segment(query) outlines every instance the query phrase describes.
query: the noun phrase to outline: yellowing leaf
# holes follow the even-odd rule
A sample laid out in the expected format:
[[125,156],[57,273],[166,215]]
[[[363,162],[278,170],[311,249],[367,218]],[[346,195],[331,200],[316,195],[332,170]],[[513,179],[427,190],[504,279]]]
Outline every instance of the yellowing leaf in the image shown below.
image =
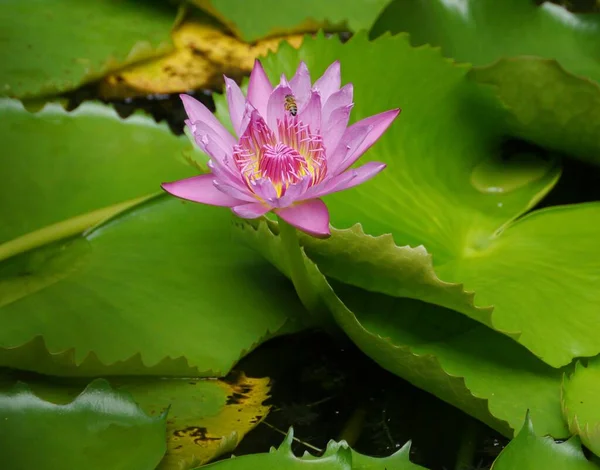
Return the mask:
[[[270,407],[262,404],[269,397],[269,378],[248,378],[242,373],[233,375],[233,379],[193,379],[148,377],[110,378],[110,384],[101,385],[115,396],[125,397],[144,412],[143,419],[150,423],[160,418],[163,425],[160,439],[166,439],[166,452],[156,470],[186,470],[214,459],[222,454],[233,450],[247,433],[255,427],[269,411]],[[31,376],[26,376],[27,383],[33,393],[41,399],[59,405],[68,404],[80,394],[87,381]],[[22,377],[18,371],[0,373],[0,403],[5,390],[10,390]],[[93,428],[78,430],[78,438],[84,441],[95,436]],[[113,413],[127,414],[126,419],[139,419],[121,405]],[[98,408],[99,413],[95,420],[100,419],[107,410]],[[164,433],[164,415],[166,411],[166,437]],[[14,406],[5,396],[5,405]]]
[[[167,423],[167,452],[157,470],[185,469],[200,465],[236,448],[242,438],[260,422],[268,413],[270,407],[262,404],[268,398],[270,389],[268,378],[249,378],[242,374],[233,381],[196,379],[182,382],[182,388],[194,388],[186,402],[174,402],[170,408]],[[147,409],[141,398],[131,387],[127,387],[140,402],[142,408]],[[213,410],[218,409],[217,413],[206,413],[207,409]],[[207,405],[213,401],[218,407]]]
[[303,39],[303,35],[294,35],[268,39],[253,45],[241,41],[229,35],[218,26],[203,19],[192,19],[182,24],[173,34],[173,41],[177,50],[160,58],[131,66],[107,77],[100,84],[100,95],[106,98],[120,98],[157,93],[173,93],[202,88],[219,88],[222,84],[222,74],[237,78],[249,73],[256,58],[272,51],[276,51],[282,41],[288,41],[293,47],[299,47]]

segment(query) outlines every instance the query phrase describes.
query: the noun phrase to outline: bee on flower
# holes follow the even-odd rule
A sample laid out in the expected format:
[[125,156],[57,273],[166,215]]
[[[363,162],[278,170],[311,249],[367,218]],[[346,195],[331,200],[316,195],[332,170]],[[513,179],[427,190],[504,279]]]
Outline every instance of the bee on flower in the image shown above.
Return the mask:
[[189,119],[186,123],[200,148],[210,156],[210,173],[161,185],[166,191],[180,198],[210,205],[230,207],[237,216],[244,218],[257,218],[272,210],[287,223],[313,236],[325,237],[330,235],[328,208],[320,198],[328,194],[353,187],[373,177],[385,168],[385,163],[369,162],[357,168],[350,168],[366,150],[372,146],[392,123],[401,110],[395,109],[366,118],[348,127],[350,112],[353,106],[353,88],[351,83],[341,87],[340,64],[336,60],[313,85],[307,66],[302,61],[290,82],[283,75],[278,86],[273,87],[266,75],[260,62],[256,61],[250,77],[246,98],[234,80],[225,77],[228,107],[236,137],[230,134],[206,107],[189,95],[180,95]]
[[293,95],[290,94],[285,96],[285,108],[292,116],[296,116],[298,110],[296,101]]

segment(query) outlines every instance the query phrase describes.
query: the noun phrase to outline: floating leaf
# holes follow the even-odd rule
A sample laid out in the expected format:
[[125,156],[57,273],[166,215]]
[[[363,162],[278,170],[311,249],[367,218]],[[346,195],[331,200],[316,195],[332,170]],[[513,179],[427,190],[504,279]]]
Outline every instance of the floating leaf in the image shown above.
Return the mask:
[[262,258],[230,239],[231,215],[222,209],[182,203],[166,195],[114,204],[120,198],[137,197],[158,187],[160,181],[193,171],[173,157],[187,144],[148,118],[138,116],[122,121],[110,108],[90,104],[73,114],[51,107],[36,115],[10,104],[0,127],[6,150],[13,158],[1,160],[7,185],[0,192],[0,197],[8,219],[1,229],[4,238],[19,237],[0,245],[0,354],[0,365],[59,375],[91,375],[102,374],[225,375],[240,357],[271,336],[298,328],[289,318],[300,318],[302,310],[291,284]]
[[433,0],[425,2],[417,0],[395,0],[383,13],[373,28],[372,35],[376,37],[385,31],[409,33],[412,45],[430,44],[441,47],[444,56],[479,66],[470,73],[472,78],[483,83],[494,84],[499,97],[509,110],[510,133],[527,139],[543,146],[566,152],[597,163],[600,150],[598,103],[600,99],[600,63],[597,48],[600,38],[600,14],[576,14],[548,1],[538,6],[535,1],[507,0],[500,3],[493,0],[467,0],[456,2]]
[[315,0],[306,0],[302,2],[282,2],[278,0],[263,0],[260,4],[255,1],[239,2],[235,0],[191,0],[196,4],[217,18],[231,29],[238,37],[248,42],[270,36],[276,36],[304,32],[313,32],[323,28],[330,30],[335,30],[349,28],[352,32],[370,28],[379,14],[391,0],[330,0],[326,2]]
[[570,431],[574,434],[579,436],[583,443],[596,454],[600,456],[600,406],[598,402],[598,398],[600,391],[600,361],[596,358],[589,361],[587,366],[578,363],[573,374],[565,377],[563,385],[562,404],[564,416],[568,423]]
[[[113,365],[107,370],[112,374],[147,374],[150,366],[155,374],[212,376],[226,374],[240,357],[286,326],[289,318],[300,317],[301,308],[289,283],[258,256],[228,238],[232,216],[219,208],[197,207],[163,196],[126,212],[80,237],[63,240],[7,260],[1,267],[0,291],[12,292],[12,298],[0,310],[1,323],[0,345],[9,350],[26,344],[37,336],[42,336],[50,353],[64,353],[56,360],[41,362],[30,355],[8,354],[2,364],[46,373],[61,374],[96,375],[106,369],[97,365]],[[141,360],[123,363],[139,353]],[[164,362],[164,358],[188,360]]]
[[250,72],[256,58],[278,48],[281,41],[286,41],[298,48],[304,36],[298,35],[282,37],[265,40],[253,45],[245,43],[227,34],[220,26],[204,18],[195,18],[180,25],[173,33],[173,41],[177,50],[165,56],[126,68],[106,77],[100,84],[100,95],[106,98],[119,98],[157,93],[172,93],[204,88],[221,88],[224,74],[238,79]]
[[600,38],[600,14],[573,14],[563,7],[547,1],[538,6],[533,1],[507,0],[500,3],[493,0],[463,0],[459,2],[450,2],[443,0],[433,0],[425,2],[417,0],[395,0],[380,16],[370,33],[375,37],[387,31],[394,33],[409,32],[413,46],[426,44],[441,46],[444,56],[476,65],[488,65],[503,57],[532,56],[557,60],[565,69],[574,74],[600,80],[600,63],[597,52],[597,45]]
[[[111,378],[111,386],[122,396],[129,396],[122,393],[130,394],[141,410],[151,416],[162,416],[167,414],[166,424],[167,450],[157,470],[186,469],[212,460],[222,454],[233,450],[247,432],[254,428],[269,411],[269,407],[262,404],[269,394],[269,378],[248,378],[241,372],[226,380],[146,378]],[[63,405],[74,399],[82,390],[81,380],[37,377],[28,377],[27,382],[33,393],[44,400]],[[9,372],[0,382],[0,389],[6,389],[23,374]],[[162,429],[161,437],[164,441],[164,419],[161,419]],[[73,448],[78,452],[77,441],[73,441]],[[158,447],[164,450],[164,443]],[[43,434],[37,437],[45,439]],[[102,418],[102,413],[95,412]]]
[[0,18],[0,29],[3,33],[3,44],[0,54],[2,66],[0,73],[1,94],[13,97],[26,98],[55,94],[76,88],[123,66],[134,62],[163,54],[171,49],[169,34],[176,15],[174,7],[161,0],[98,0],[87,2],[76,0],[9,0],[3,2]]
[[554,367],[566,365],[576,356],[593,356],[600,352],[599,330],[595,328],[600,300],[600,244],[600,227],[588,222],[600,217],[600,203],[548,208],[527,214],[557,182],[561,170],[554,156],[530,150],[511,152],[503,144],[503,118],[465,76],[469,67],[454,65],[440,56],[438,51],[427,47],[411,48],[405,36],[386,37],[370,43],[364,35],[356,35],[346,44],[324,38],[306,39],[299,51],[285,46],[264,61],[269,74],[292,73],[302,58],[316,76],[335,59],[341,60],[344,80],[355,84],[355,120],[398,105],[404,109],[400,118],[364,158],[386,163],[388,168],[374,179],[351,190],[326,197],[333,226],[344,229],[360,222],[368,235],[392,234],[394,244],[387,238],[372,242],[356,237],[354,247],[344,241],[303,239],[309,256],[319,249],[319,264],[323,266],[324,274],[350,284],[395,296],[406,296],[452,308],[512,338]]
[[56,404],[38,397],[22,382],[9,390],[0,391],[0,454],[4,464],[10,463],[10,469],[30,469],[49,470],[58,468],[98,470],[112,469],[117,470],[145,470],[156,467],[165,452],[165,414],[150,418],[135,404],[130,395],[112,389],[106,380],[96,379],[69,404]]
[[293,440],[293,431],[291,428],[284,441],[277,450],[273,449],[269,453],[245,455],[220,461],[202,468],[222,470],[252,470],[256,469],[267,470],[289,470],[302,469],[307,467],[311,469],[336,470],[352,470],[352,455],[350,449],[346,447],[341,447],[328,455],[314,460],[309,460],[296,457],[293,453],[291,448]]
[[[315,264],[306,259],[312,282],[337,323],[359,348],[383,367],[482,421],[509,437],[522,425],[522,417],[529,409],[542,432],[565,438],[568,434],[560,409],[560,385],[562,372],[548,366],[510,339],[455,312],[414,300],[395,298],[369,292],[335,282],[330,285]],[[283,258],[280,240],[262,221],[256,229],[241,221],[237,226],[242,239],[285,272],[286,267],[277,263]]]
[[[0,101],[0,109],[4,118],[0,121],[0,136],[9,158],[0,159],[0,174],[9,176],[0,187],[0,201],[4,209],[3,222],[0,226],[0,244],[86,213],[89,219],[79,221],[82,231],[134,203],[139,198],[156,193],[161,181],[189,176],[195,173],[185,162],[181,155],[193,149],[185,137],[175,137],[164,124],[157,124],[152,118],[138,114],[122,120],[112,108],[95,103],[85,103],[72,112],[67,112],[59,104],[49,104],[37,113],[28,112],[19,101],[5,99]],[[0,249],[0,258],[7,258],[5,247]]]
[[528,417],[520,432],[505,448],[493,464],[492,470],[546,470],[550,469],[571,470],[596,470],[600,468],[586,459],[578,439],[574,437],[562,443],[557,443],[550,437],[542,437],[534,432],[532,420]]
[[[183,379],[179,385],[183,394],[181,400],[173,400],[169,410],[167,425],[167,453],[157,470],[169,470],[173,468],[190,468],[195,465],[201,465],[227,452],[233,451],[245,435],[255,427],[268,413],[269,407],[262,404],[268,398],[269,386],[269,378],[257,379],[249,378],[240,373],[231,382]],[[156,383],[143,388],[148,396],[157,395],[156,403],[167,401],[173,392],[167,386],[157,390]],[[134,385],[126,387],[145,409],[149,404]]]
[[[253,454],[218,462],[203,468],[222,470],[252,470],[258,468],[266,470],[288,470],[308,468],[321,468],[329,470],[416,470],[425,468],[411,463],[408,459],[408,445],[388,458],[374,458],[365,456],[351,450],[344,441],[337,443],[331,441],[324,455],[318,458],[306,454],[301,460],[291,454],[292,430],[278,449],[266,454]],[[549,437],[540,437],[535,434],[529,417],[514,441],[510,442],[493,464],[492,470],[545,470],[550,469],[573,470],[598,470],[597,466],[586,459],[577,438],[572,438],[565,442],[559,444]]]
[[[387,457],[380,457],[376,458],[361,454],[351,449],[352,463],[352,470],[421,470],[425,470],[425,468],[410,462],[410,455],[411,443],[409,442],[393,454]],[[345,441],[338,442],[330,441],[327,446],[326,450],[321,458],[334,455],[341,450],[349,447]],[[304,453],[303,459],[313,461],[319,459],[308,453]]]
[[574,76],[567,72],[557,61],[530,57],[520,57],[501,60],[487,67],[478,67],[471,70],[468,77],[479,83],[491,85],[504,105],[509,109],[509,120],[512,134],[536,143],[545,147],[565,152],[596,164],[600,161],[600,84],[592,80]]

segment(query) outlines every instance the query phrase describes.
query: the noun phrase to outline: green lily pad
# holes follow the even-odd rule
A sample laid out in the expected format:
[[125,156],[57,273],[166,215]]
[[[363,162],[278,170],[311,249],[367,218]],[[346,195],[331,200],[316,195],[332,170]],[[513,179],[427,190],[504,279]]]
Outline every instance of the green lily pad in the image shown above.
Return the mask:
[[593,80],[571,75],[557,61],[532,57],[519,57],[507,59],[502,59],[489,66],[473,68],[468,77],[479,83],[492,86],[501,101],[509,110],[508,117],[511,134],[528,140],[548,148],[567,153],[593,163],[599,163],[600,147],[600,84]]
[[367,240],[356,235],[353,246],[335,237],[322,242],[305,236],[304,243],[309,257],[319,251],[318,263],[327,277],[392,296],[408,297],[454,309],[514,339],[552,366],[561,367],[577,356],[592,356],[600,353],[600,338],[596,323],[600,292],[598,281],[600,270],[600,227],[588,222],[600,217],[600,203],[548,208],[522,216],[543,198],[560,177],[560,166],[552,155],[532,151],[508,153],[502,142],[505,131],[503,114],[488,101],[489,96],[465,79],[469,66],[458,66],[441,57],[439,51],[427,47],[411,48],[406,36],[384,37],[370,43],[364,35],[357,35],[344,45],[336,39],[307,39],[299,50],[284,46],[264,63],[273,80],[280,72],[292,73],[300,59],[305,60],[315,77],[336,59],[341,60],[343,79],[354,84],[355,95],[354,120],[397,106],[404,108],[401,116],[362,160],[385,161],[387,169],[371,181],[352,189],[325,197],[333,226],[342,229],[361,222],[364,232],[375,237],[391,233],[394,243],[387,239]]
[[337,442],[331,441],[328,445],[326,451],[320,458],[307,454],[299,458],[294,455],[291,448],[293,441],[293,430],[290,429],[285,439],[278,449],[272,449],[270,453],[244,455],[215,463],[202,468],[221,470],[252,470],[260,468],[262,470],[290,470],[310,468],[329,470],[424,470],[424,468],[410,462],[409,458],[410,444],[408,444],[391,456],[382,458],[376,458],[363,455],[351,449],[345,441]]
[[[193,151],[186,137],[175,137],[164,123],[158,124],[150,117],[138,114],[122,120],[112,108],[89,101],[70,113],[58,104],[49,104],[37,112],[29,112],[17,100],[1,99],[0,107],[3,117],[0,123],[0,137],[4,143],[7,157],[0,160],[0,174],[9,176],[0,187],[0,201],[4,209],[3,222],[0,226],[0,244],[83,214],[97,213],[88,222],[83,221],[82,231],[126,207],[128,202],[135,203],[137,199],[157,192],[162,181],[193,176],[196,172],[182,158],[183,153]],[[115,206],[113,210],[105,211],[108,206]],[[0,259],[8,255],[1,252]]]
[[472,78],[483,83],[494,84],[499,98],[507,107],[511,134],[522,137],[543,146],[564,152],[597,163],[600,150],[598,105],[599,100],[600,62],[596,47],[600,41],[600,14],[575,14],[549,1],[537,6],[534,1],[510,0],[499,2],[492,0],[467,0],[458,2],[406,0],[395,0],[384,12],[373,27],[372,36],[378,36],[385,31],[410,33],[412,45],[428,44],[441,47],[444,56],[478,66],[471,71]]
[[501,453],[492,466],[492,470],[546,470],[550,469],[573,470],[598,470],[598,466],[587,460],[583,452],[578,438],[573,437],[563,443],[557,443],[550,437],[540,437],[541,433],[534,432],[531,418],[527,417],[525,424],[517,435]]
[[346,447],[340,449],[336,452],[315,460],[308,460],[296,457],[293,453],[291,448],[293,441],[293,431],[291,428],[286,437],[278,449],[272,449],[269,453],[245,455],[238,457],[234,457],[211,464],[202,468],[221,470],[248,470],[260,468],[262,470],[291,470],[309,468],[328,470],[352,470],[352,455],[350,449]]
[[600,405],[598,401],[600,390],[600,362],[596,358],[589,361],[588,366],[583,366],[580,362],[576,366],[575,371],[569,376],[565,376],[563,385],[562,404],[564,416],[568,423],[570,431],[574,434],[579,436],[583,443],[597,455],[600,455]]
[[[217,376],[226,374],[241,356],[286,327],[290,318],[300,318],[302,311],[291,285],[257,254],[233,242],[228,235],[231,225],[231,215],[222,209],[185,204],[165,195],[129,210],[79,237],[62,240],[12,258],[0,265],[0,292],[7,292],[11,299],[0,308],[0,320],[3,325],[0,335],[0,364],[51,374],[67,375],[126,374],[149,374]],[[44,361],[29,351],[29,342],[41,335],[51,356],[44,355]],[[23,353],[13,348],[26,347]]]
[[0,391],[0,454],[4,463],[9,463],[11,469],[27,469],[52,470],[60,468],[99,470],[109,468],[117,470],[145,470],[156,467],[166,450],[165,432],[166,413],[153,417],[146,415],[134,402],[129,394],[113,390],[104,379],[96,379],[70,403],[56,404],[37,397],[25,384],[19,383],[9,391]]
[[600,81],[600,62],[597,52],[597,45],[600,38],[600,14],[576,14],[548,1],[538,6],[533,1],[509,0],[498,2],[491,0],[462,0],[458,2],[435,0],[424,2],[417,0],[395,0],[381,15],[371,31],[371,36],[376,37],[387,31],[394,33],[409,32],[413,46],[427,44],[441,47],[444,56],[476,65],[488,65],[503,57],[532,56],[557,60],[569,72]]
[[[369,292],[333,281],[328,282],[315,265],[306,258],[306,264],[314,287],[318,292],[337,323],[359,348],[383,367],[482,421],[505,435],[510,436],[522,426],[524,416],[529,409],[540,430],[556,437],[568,437],[568,430],[562,418],[560,399],[561,370],[553,369],[529,353],[525,348],[508,338],[456,312],[415,300],[396,298]],[[241,238],[286,273],[287,268],[277,262],[283,258],[280,239],[262,221],[256,229],[247,223],[240,222],[236,225]]]
[[0,12],[0,30],[4,31],[0,59],[3,65],[0,74],[0,94],[21,98],[28,98],[55,94],[76,88],[128,64],[166,53],[172,48],[170,34],[176,15],[176,9],[162,0],[143,1],[139,0],[100,0],[89,2],[81,2],[77,0],[57,0],[50,2],[43,0],[9,0],[3,2]]
[[32,115],[20,107],[10,106],[1,125],[6,151],[12,158],[0,162],[9,190],[0,191],[0,200],[6,211],[1,231],[4,238],[18,237],[0,245],[0,365],[59,375],[148,374],[196,376],[226,374],[238,359],[268,337],[298,328],[292,319],[301,316],[302,309],[289,282],[260,257],[230,238],[232,216],[226,210],[184,203],[165,195],[148,199],[147,192],[156,191],[160,182],[195,172],[176,158],[188,144],[185,138],[177,138],[150,119],[140,116],[121,121],[109,107],[91,104],[73,114],[53,107]]
[[[166,415],[166,452],[156,470],[188,469],[215,459],[219,455],[233,450],[245,435],[257,425],[270,409],[262,403],[269,397],[269,378],[249,378],[239,372],[229,380],[221,380],[161,378],[111,378],[110,382],[115,392],[127,399],[131,397],[143,412],[153,417]],[[67,405],[81,393],[85,383],[80,379],[65,379],[37,376],[8,370],[0,379],[0,390],[8,390],[20,379],[26,380],[30,390],[42,400],[60,405]],[[70,443],[75,451],[80,451],[78,439]],[[161,419],[162,429],[161,438],[165,440],[164,419]],[[44,440],[46,435],[42,434],[37,437]],[[97,416],[101,418],[103,413],[96,411]],[[164,453],[164,442],[159,446]],[[12,424],[6,425],[9,432]],[[94,436],[83,435],[84,439]]]
[[283,2],[276,0],[268,0],[240,2],[233,0],[192,0],[193,3],[215,16],[226,25],[239,37],[245,41],[250,42],[266,37],[299,32],[313,32],[325,27],[330,30],[348,29],[352,31],[366,30],[370,29],[380,13],[390,2],[390,0],[331,0],[324,2],[317,0],[306,0],[302,2]]
[[[387,457],[380,457],[376,458],[361,454],[351,449],[352,462],[351,466],[352,470],[385,470],[389,469],[400,470],[424,470],[426,468],[415,464],[410,461],[410,455],[411,443],[407,442],[404,446],[393,454]],[[321,458],[337,454],[341,450],[349,447],[345,441],[337,442],[331,440]],[[318,458],[306,452],[302,458],[306,460],[314,461],[319,459]]]

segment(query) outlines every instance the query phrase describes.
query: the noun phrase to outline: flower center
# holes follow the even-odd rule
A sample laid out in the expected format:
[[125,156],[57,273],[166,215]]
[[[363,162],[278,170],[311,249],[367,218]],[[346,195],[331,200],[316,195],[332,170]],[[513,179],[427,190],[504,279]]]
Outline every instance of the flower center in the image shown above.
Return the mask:
[[267,144],[263,145],[261,155],[258,162],[258,169],[261,177],[269,179],[280,197],[285,187],[298,182],[309,173],[308,165],[306,160],[297,150],[282,143],[278,143],[274,146]]
[[286,116],[282,120],[278,120],[276,132],[272,131],[261,118],[252,119],[250,123],[234,149],[234,160],[245,180],[250,190],[254,191],[252,182],[268,179],[279,197],[283,196],[289,186],[299,183],[306,177],[310,177],[309,187],[323,180],[326,173],[325,149],[320,135],[311,134],[309,127],[298,120],[296,116]]

